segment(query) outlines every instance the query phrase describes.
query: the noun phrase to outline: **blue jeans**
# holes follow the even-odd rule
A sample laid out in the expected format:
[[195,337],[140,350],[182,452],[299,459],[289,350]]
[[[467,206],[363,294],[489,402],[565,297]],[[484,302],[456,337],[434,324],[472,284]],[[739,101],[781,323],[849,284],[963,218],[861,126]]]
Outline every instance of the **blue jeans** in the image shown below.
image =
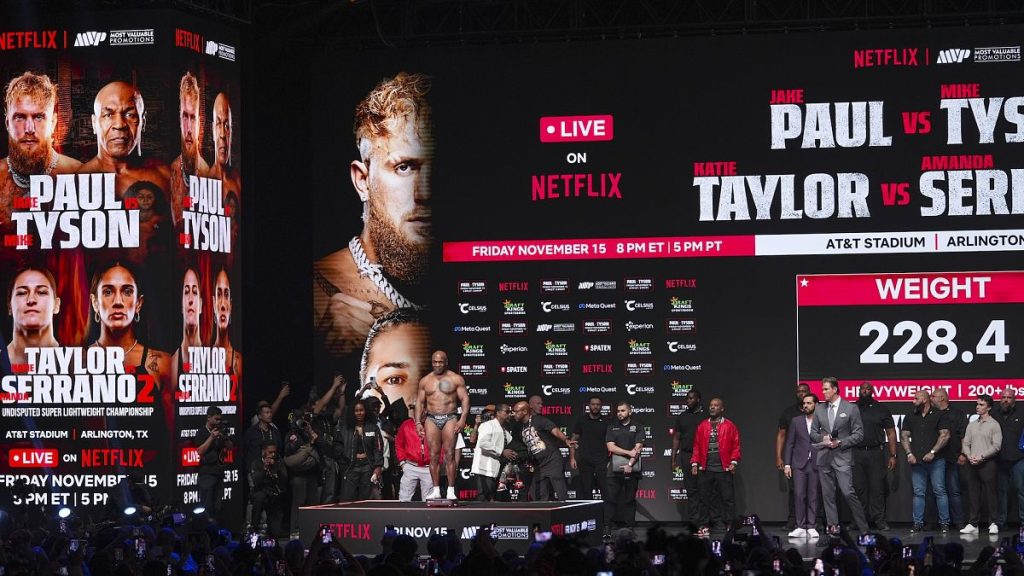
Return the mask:
[[940,524],[946,524],[950,522],[948,501],[945,483],[945,460],[936,457],[930,464],[919,459],[917,464],[911,465],[911,472],[913,487],[913,501],[912,512],[914,524],[922,524],[924,519],[925,497],[928,482],[930,481],[936,502]]
[[962,497],[960,487],[960,466],[955,462],[946,461],[945,468],[945,482],[949,505],[951,520],[956,524],[964,524],[965,518]]
[[1019,519],[1024,523],[1024,460],[1019,460],[1015,462],[1011,462],[1000,460],[998,464],[999,468],[997,493],[998,503],[995,522],[1001,526],[1007,522],[1008,501],[1007,496],[1009,480],[1012,478],[1013,485],[1017,494]]

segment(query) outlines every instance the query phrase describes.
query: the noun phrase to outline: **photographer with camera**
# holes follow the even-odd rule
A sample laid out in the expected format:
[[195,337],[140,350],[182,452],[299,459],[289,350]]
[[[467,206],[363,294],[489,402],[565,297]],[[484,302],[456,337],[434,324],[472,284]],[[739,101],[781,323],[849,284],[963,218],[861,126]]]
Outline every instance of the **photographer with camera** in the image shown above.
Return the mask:
[[349,406],[334,436],[332,449],[334,458],[338,461],[341,481],[341,502],[370,499],[371,484],[379,485],[381,477],[383,462],[381,433],[376,423],[377,416],[368,408],[365,400],[357,400]]
[[[342,374],[335,374],[332,385],[313,405],[313,411],[315,415],[311,423],[314,429],[325,441],[329,445],[335,433],[346,406],[346,396],[347,382]],[[323,479],[320,494],[320,503],[324,504],[337,502],[340,489],[340,479],[338,463],[334,460],[332,452],[329,446],[321,451],[321,467],[323,471]]]
[[262,456],[260,460],[252,462],[250,466],[250,476],[252,480],[252,486],[251,497],[253,518],[258,520],[265,510],[267,516],[267,535],[274,537],[283,537],[283,523],[286,504],[285,500],[288,487],[288,474],[285,465],[279,458],[279,448],[273,440],[264,443],[262,447]]
[[223,496],[223,478],[227,453],[232,447],[232,442],[228,435],[227,424],[222,421],[223,411],[217,406],[210,406],[207,410],[207,420],[206,425],[198,430],[194,440],[200,464],[197,481],[199,499],[210,518],[217,518]]
[[292,495],[291,502],[291,530],[294,535],[298,530],[298,516],[296,511],[299,507],[319,504],[319,485],[322,473],[321,454],[328,446],[325,440],[313,428],[311,424],[313,412],[302,409],[296,409],[289,416],[291,424],[286,440],[284,464],[287,468]]

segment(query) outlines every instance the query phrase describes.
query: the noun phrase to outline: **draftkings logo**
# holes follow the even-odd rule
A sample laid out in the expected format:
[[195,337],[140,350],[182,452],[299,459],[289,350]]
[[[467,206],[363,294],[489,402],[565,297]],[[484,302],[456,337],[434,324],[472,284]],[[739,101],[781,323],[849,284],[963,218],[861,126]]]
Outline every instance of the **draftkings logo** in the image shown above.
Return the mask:
[[692,388],[692,384],[683,384],[677,380],[673,380],[670,384],[673,397],[685,397]]
[[506,398],[525,398],[526,396],[525,385],[518,385],[507,382],[504,385],[504,392]]
[[520,301],[505,300],[503,303],[504,311],[504,315],[526,315],[525,303]]
[[481,344],[473,344],[467,341],[462,342],[463,354],[466,357],[485,357],[484,346]]
[[677,313],[693,313],[693,299],[684,299],[674,296],[671,297],[669,302],[670,306],[670,312]]
[[651,348],[651,343],[638,341],[634,339],[628,340],[629,352],[630,355],[649,355],[652,353]]
[[545,356],[567,356],[567,345],[564,343],[558,343],[548,340],[544,342],[545,350]]

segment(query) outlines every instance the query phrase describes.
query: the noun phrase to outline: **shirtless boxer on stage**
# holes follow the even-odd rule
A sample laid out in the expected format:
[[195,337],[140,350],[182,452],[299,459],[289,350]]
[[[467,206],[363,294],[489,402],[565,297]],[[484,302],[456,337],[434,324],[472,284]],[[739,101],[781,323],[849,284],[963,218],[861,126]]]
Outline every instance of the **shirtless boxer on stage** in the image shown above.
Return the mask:
[[[418,433],[425,437],[430,450],[430,461],[429,468],[434,487],[426,499],[440,499],[439,476],[441,455],[444,454],[448,483],[446,498],[450,500],[457,499],[454,487],[456,475],[455,447],[457,436],[465,426],[469,412],[470,404],[467,389],[463,377],[448,369],[448,358],[444,351],[436,351],[431,356],[432,371],[420,380],[417,400],[414,413]],[[461,415],[456,411],[461,405]]]

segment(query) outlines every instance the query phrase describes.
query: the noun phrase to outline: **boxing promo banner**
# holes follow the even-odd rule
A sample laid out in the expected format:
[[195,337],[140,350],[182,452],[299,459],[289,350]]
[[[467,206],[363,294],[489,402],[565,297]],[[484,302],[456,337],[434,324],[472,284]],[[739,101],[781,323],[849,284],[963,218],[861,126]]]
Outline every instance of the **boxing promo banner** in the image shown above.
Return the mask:
[[[686,501],[681,469],[671,470],[673,425],[691,388],[721,399],[741,431],[743,455],[736,480],[740,504],[771,518],[784,503],[773,479],[777,414],[794,403],[794,385],[835,375],[844,397],[855,401],[862,381],[874,382],[876,398],[905,414],[916,390],[942,385],[956,402],[1024,384],[1024,326],[1020,325],[1024,239],[1024,91],[1020,27],[998,27],[517,45],[327,56],[317,64],[328,73],[314,91],[316,192],[313,294],[318,380],[325,387],[334,371],[377,381],[391,398],[414,399],[417,381],[429,371],[428,350],[446,350],[450,368],[464,376],[473,408],[541,396],[545,414],[570,433],[590,397],[631,402],[635,421],[649,429],[637,519],[677,520],[676,502]],[[384,321],[402,307],[421,320]],[[398,325],[429,328],[402,335]],[[467,480],[459,494],[474,496]]]
[[51,511],[67,506],[84,518],[118,520],[128,506],[144,514],[170,509],[190,511],[200,504],[196,434],[207,426],[207,409],[218,406],[223,418],[217,461],[204,469],[220,480],[221,508],[208,510],[224,522],[241,519],[240,472],[232,436],[241,431],[242,361],[240,318],[241,103],[238,34],[234,29],[168,10],[56,16],[40,15],[30,24],[10,20],[0,28],[0,78],[3,83],[5,140],[0,145],[0,279],[6,302],[0,353],[0,486],[14,509]]

